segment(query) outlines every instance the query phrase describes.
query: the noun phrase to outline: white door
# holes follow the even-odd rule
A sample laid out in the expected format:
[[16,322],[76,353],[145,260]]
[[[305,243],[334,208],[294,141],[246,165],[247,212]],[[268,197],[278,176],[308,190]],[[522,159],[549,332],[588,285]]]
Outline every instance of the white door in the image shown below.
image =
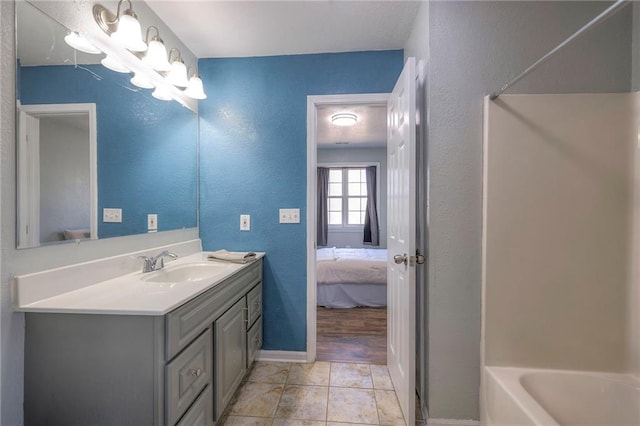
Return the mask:
[[389,99],[387,111],[388,129],[387,155],[388,165],[388,310],[388,331],[387,364],[407,425],[413,425],[415,421],[415,290],[416,219],[415,215],[416,207],[415,185],[416,179],[415,65],[415,59],[409,57]]

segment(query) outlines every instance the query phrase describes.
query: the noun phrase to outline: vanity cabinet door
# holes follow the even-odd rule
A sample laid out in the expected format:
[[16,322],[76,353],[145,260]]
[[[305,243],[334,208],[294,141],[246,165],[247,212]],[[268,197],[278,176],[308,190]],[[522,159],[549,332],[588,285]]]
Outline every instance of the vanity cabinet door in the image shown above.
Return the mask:
[[244,296],[221,316],[215,322],[214,328],[215,332],[215,371],[216,391],[215,418],[219,419],[247,371],[246,366],[247,353],[246,340],[246,302]]

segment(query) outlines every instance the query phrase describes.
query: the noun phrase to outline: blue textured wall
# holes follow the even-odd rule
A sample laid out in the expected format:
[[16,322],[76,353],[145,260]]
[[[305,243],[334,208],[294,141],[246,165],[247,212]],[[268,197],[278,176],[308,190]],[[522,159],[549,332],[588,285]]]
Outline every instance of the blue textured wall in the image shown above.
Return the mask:
[[[306,351],[306,151],[306,96],[313,95],[359,93],[386,93],[392,90],[403,65],[403,50],[246,58],[204,59],[199,61],[199,70],[209,97],[199,104],[200,126],[200,233],[204,249],[254,250],[267,252],[264,271],[264,350]],[[278,224],[278,208],[301,208],[301,224]],[[251,214],[251,232],[239,231],[239,214]]]
[[[151,96],[151,91],[139,89],[128,82],[132,75],[112,72],[99,65],[88,65],[83,67],[62,66],[22,67],[20,71],[20,92],[22,104],[81,103],[96,103],[97,117],[98,185],[98,234],[100,238],[143,233],[147,232],[147,213],[157,213],[159,231],[197,226],[197,119],[195,114],[177,103],[157,100]],[[101,223],[103,207],[123,209],[123,223]]]

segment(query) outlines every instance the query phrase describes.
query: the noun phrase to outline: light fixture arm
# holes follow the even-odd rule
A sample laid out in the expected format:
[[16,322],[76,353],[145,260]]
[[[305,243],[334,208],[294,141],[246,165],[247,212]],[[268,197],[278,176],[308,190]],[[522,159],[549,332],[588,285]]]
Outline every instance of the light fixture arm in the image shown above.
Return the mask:
[[115,30],[113,26],[118,23],[121,15],[121,6],[123,2],[129,3],[129,8],[124,11],[123,14],[128,14],[137,19],[137,16],[133,10],[132,0],[119,0],[117,7],[116,14],[114,15],[102,5],[98,4],[94,4],[93,11],[94,19],[103,31],[108,34],[112,34]]
[[[180,50],[177,48],[171,48],[169,52],[169,62],[171,63],[175,61],[183,62],[184,63],[183,59],[182,59]],[[171,56],[174,51],[177,52],[177,57],[174,59],[176,60],[171,60]]]
[[145,42],[148,44],[150,40],[149,38],[150,33],[149,35],[151,29],[155,29],[156,34],[151,40],[155,40],[159,41],[163,43],[163,42],[159,35],[159,29],[155,26],[153,25],[148,27],[146,33]]
[[132,11],[132,13],[133,13],[131,0],[119,0],[117,7],[116,16],[114,23],[118,21],[120,16],[120,12],[121,4],[125,1],[127,1],[129,4],[129,9],[127,9]]

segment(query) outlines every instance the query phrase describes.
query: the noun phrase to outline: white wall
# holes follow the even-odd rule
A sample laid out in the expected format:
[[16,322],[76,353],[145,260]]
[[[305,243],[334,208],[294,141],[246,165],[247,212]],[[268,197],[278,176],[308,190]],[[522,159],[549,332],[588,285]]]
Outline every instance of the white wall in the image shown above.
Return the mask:
[[[198,238],[197,228],[85,242],[78,244],[67,244],[21,250],[15,250],[15,100],[15,74],[14,1],[0,1],[0,199],[1,203],[0,214],[0,386],[0,425],[22,425],[24,333],[24,315],[11,310],[11,276],[49,269],[61,266],[174,243]],[[78,14],[77,4],[73,2],[43,2],[61,18],[71,19]],[[175,36],[162,27],[162,22],[158,19],[156,25],[160,25],[165,42]],[[135,10],[141,17],[148,8],[142,3],[136,3]],[[93,3],[82,3],[82,9],[89,12]],[[180,49],[184,56],[194,58],[192,52]],[[107,2],[111,10],[115,10],[115,2]]]
[[[500,87],[607,7],[607,2],[538,2],[534,1],[502,2],[431,1],[428,6],[428,13],[421,10],[414,24],[414,34],[407,45],[407,54],[428,58],[427,101],[429,190],[428,279],[421,283],[428,286],[428,339],[427,348],[429,416],[433,418],[479,419],[481,272],[482,108],[484,96]],[[627,7],[512,88],[511,93],[625,92],[629,90],[631,79],[631,10]],[[425,25],[422,16],[428,16],[428,36],[422,35]]]
[[633,157],[637,138],[634,115],[636,94],[614,94],[532,95],[505,95],[488,105],[488,136],[485,142],[485,231],[484,334],[485,364],[495,366],[518,366],[579,370],[628,372],[627,351],[628,290],[632,240],[631,219],[634,171]]
[[[58,241],[64,239],[61,233],[66,229],[90,229],[90,178],[89,131],[88,127],[82,128],[71,125],[67,122],[56,117],[50,117],[42,116],[40,122],[40,242]],[[88,117],[78,117],[78,121],[84,120],[88,121]]]
[[[318,149],[317,158],[318,165],[326,164],[337,165],[337,164],[352,165],[358,165],[358,163],[380,163],[378,170],[379,190],[378,209],[380,229],[380,244],[379,248],[386,248],[387,238],[387,223],[386,219],[387,207],[387,160],[385,148],[346,148],[324,149]],[[332,247],[372,247],[363,245],[363,235],[361,231],[356,232],[340,231],[332,230],[330,226],[328,235],[327,246]]]

